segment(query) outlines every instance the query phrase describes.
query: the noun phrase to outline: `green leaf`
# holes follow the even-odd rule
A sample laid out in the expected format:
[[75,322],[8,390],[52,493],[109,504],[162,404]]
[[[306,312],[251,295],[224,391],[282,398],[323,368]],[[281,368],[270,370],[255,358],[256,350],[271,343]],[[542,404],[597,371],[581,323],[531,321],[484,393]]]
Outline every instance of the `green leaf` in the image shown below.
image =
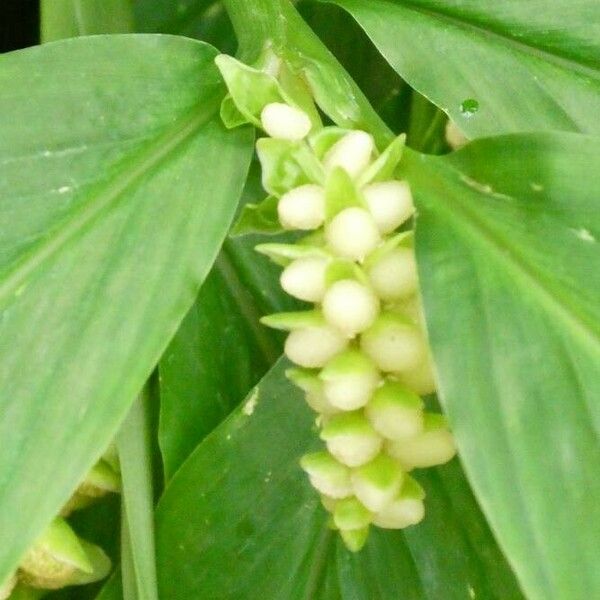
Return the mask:
[[429,494],[426,503],[429,513],[422,525],[402,532],[373,531],[364,550],[356,556],[349,553],[338,538],[326,525],[327,517],[298,463],[301,455],[315,447],[314,416],[302,401],[301,392],[283,377],[287,364],[283,360],[273,369],[232,416],[207,437],[172,479],[157,509],[157,543],[160,596],[174,600],[190,598],[252,600],[259,597],[274,600],[328,599],[359,600],[398,600],[398,590],[402,590],[402,599],[469,599],[473,597],[515,599],[522,598],[470,494],[456,462],[431,472],[421,479]]
[[122,567],[131,566],[133,572],[127,574],[127,579],[135,583],[136,593],[127,597],[137,600],[158,600],[157,591],[155,557],[151,440],[150,413],[150,393],[147,384],[132,406],[120,429],[116,439],[118,449],[122,480],[122,519],[127,523],[122,534],[127,534],[126,548],[131,554],[131,562],[124,561]]
[[41,20],[41,42],[49,42],[71,37],[110,33],[130,33],[133,29],[133,17],[130,0],[41,0],[40,4]]
[[411,156],[406,165],[418,206],[416,246],[428,328],[437,367],[442,401],[449,415],[470,482],[529,599],[582,599],[600,596],[600,545],[600,447],[598,436],[600,425],[600,308],[599,299],[600,281],[599,140],[573,134],[541,134],[500,137],[470,144],[461,151],[440,159]]
[[359,22],[394,69],[412,86],[444,110],[470,138],[507,132],[541,130],[561,130],[600,133],[600,69],[598,65],[600,26],[594,17],[598,9],[596,0],[582,0],[574,4],[568,0],[557,0],[548,5],[526,2],[498,2],[494,0],[473,0],[467,3],[457,0],[332,0],[349,11]]
[[[22,553],[53,517],[88,470],[101,455],[191,303],[218,250],[234,212],[251,153],[251,136],[248,130],[225,131],[216,114],[224,90],[213,64],[215,53],[210,47],[190,40],[150,36],[100,36],[59,42],[0,57],[0,229],[4,232],[0,242],[0,336],[5,342],[0,350],[0,440],[0,530],[4,535],[0,551],[0,580],[14,567]],[[32,487],[45,490],[43,495],[30,494]]]

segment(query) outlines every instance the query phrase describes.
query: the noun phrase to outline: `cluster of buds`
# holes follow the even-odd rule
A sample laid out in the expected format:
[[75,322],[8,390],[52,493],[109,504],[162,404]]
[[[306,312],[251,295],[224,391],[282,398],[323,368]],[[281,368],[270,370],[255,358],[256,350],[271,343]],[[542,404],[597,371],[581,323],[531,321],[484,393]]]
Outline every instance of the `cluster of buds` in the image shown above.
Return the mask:
[[[290,86],[291,75],[269,63],[271,71],[255,70],[224,56],[216,60],[231,92],[221,111],[226,123],[253,122],[268,135],[257,140],[256,149],[261,164],[263,185],[270,195],[261,205],[248,208],[241,218],[275,222],[274,228],[303,233],[295,244],[260,244],[256,249],[282,266],[281,285],[289,295],[314,305],[307,311],[275,314],[261,319],[265,325],[289,331],[284,353],[298,367],[288,370],[288,377],[305,392],[306,401],[317,414],[316,421],[326,448],[303,457],[301,463],[348,548],[356,552],[364,545],[371,524],[384,528],[399,529],[418,523],[424,516],[424,490],[409,473],[414,469],[443,464],[455,455],[455,446],[443,415],[426,412],[421,396],[435,391],[431,359],[422,321],[412,231],[406,227],[415,212],[408,183],[394,177],[405,142],[401,135],[379,154],[372,136],[364,131],[322,126],[314,105],[308,102],[299,78]],[[271,86],[271,92],[258,94],[257,82]]]
[[61,511],[44,532],[29,549],[21,560],[17,571],[0,586],[0,600],[9,598],[16,587],[40,590],[54,590],[68,586],[85,584],[97,581],[107,576],[111,568],[111,562],[101,548],[79,537],[68,523],[66,517],[74,511],[85,507],[109,493],[117,493],[120,489],[120,473],[114,445],[113,445],[89,472]]

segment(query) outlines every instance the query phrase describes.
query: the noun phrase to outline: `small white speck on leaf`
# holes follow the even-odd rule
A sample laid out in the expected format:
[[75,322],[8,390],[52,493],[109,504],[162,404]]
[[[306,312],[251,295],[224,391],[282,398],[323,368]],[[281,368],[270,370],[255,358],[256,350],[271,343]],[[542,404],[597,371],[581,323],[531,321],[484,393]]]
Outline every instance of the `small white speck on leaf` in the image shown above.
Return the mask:
[[581,229],[574,230],[575,235],[580,239],[587,242],[592,243],[596,242],[597,241],[595,237],[588,229],[584,228],[579,228]]
[[258,401],[259,393],[258,388],[255,388],[247,402],[245,404],[242,411],[245,415],[250,416],[252,415],[256,407]]
[[474,599],[476,596],[475,591],[473,587],[469,585],[468,587],[468,591],[470,598]]
[[544,190],[543,184],[542,186],[541,184],[534,182],[530,182],[530,186],[532,190],[536,192],[540,192]]
[[58,193],[61,194],[67,193],[67,192],[71,191],[72,188],[69,186],[63,186],[59,188],[58,189]]

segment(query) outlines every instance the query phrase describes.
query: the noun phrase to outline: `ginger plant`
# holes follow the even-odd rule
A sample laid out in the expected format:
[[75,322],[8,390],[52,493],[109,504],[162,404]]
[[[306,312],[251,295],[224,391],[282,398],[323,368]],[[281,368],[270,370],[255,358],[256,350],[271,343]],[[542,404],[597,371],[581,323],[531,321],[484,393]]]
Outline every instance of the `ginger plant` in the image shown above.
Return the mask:
[[255,248],[283,267],[280,283],[289,295],[313,305],[311,310],[263,316],[262,324],[289,332],[284,353],[296,367],[287,371],[288,378],[304,391],[307,403],[317,413],[317,424],[325,449],[305,455],[300,462],[349,550],[358,551],[366,541],[370,525],[397,530],[420,522],[424,516],[424,490],[410,474],[411,470],[443,464],[455,455],[455,446],[443,415],[426,411],[421,396],[435,391],[434,375],[421,310],[410,220],[414,212],[409,183],[394,176],[401,159],[405,136],[401,135],[379,152],[371,135],[365,131],[323,126],[305,85],[276,57],[267,51],[255,69],[222,55],[216,61],[231,91],[220,111],[226,124],[233,126],[249,121],[267,133],[256,142],[264,189],[271,195],[261,205],[248,208],[239,226],[256,210],[282,229],[301,234],[294,244],[266,243]]

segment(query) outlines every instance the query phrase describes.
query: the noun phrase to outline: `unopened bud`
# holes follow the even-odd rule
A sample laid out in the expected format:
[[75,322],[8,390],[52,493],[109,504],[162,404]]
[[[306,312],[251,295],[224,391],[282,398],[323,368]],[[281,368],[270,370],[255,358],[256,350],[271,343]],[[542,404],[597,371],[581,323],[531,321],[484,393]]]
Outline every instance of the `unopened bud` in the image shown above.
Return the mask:
[[403,372],[418,367],[425,356],[425,343],[421,333],[415,325],[400,315],[393,313],[385,313],[380,315],[373,325],[361,335],[360,346],[366,354],[373,359],[376,365],[384,372]]
[[415,468],[425,468],[444,464],[453,458],[456,452],[453,436],[447,428],[446,420],[442,415],[426,413],[423,432],[411,439],[389,442],[387,446],[388,453],[401,462],[406,471]]
[[404,440],[418,435],[423,429],[424,424],[423,409],[423,402],[418,395],[399,383],[388,381],[376,391],[365,409],[365,413],[376,431],[386,438],[392,440]]
[[359,412],[335,414],[326,424],[321,433],[321,438],[326,442],[329,452],[342,463],[351,467],[356,467],[365,464],[374,458],[380,451],[383,441],[381,437],[372,427],[365,417]]
[[355,410],[365,406],[379,383],[380,377],[379,372],[371,360],[358,350],[353,349],[345,351],[337,356],[324,367],[319,376],[324,383],[323,392],[328,402],[333,406],[341,410]]
[[326,496],[335,499],[345,498],[353,494],[353,490],[350,475],[350,469],[346,466],[341,464],[326,451],[304,455],[300,462],[302,468],[308,474],[310,481],[314,488]]
[[345,545],[350,552],[359,552],[364,546],[367,540],[369,531],[369,527],[367,526],[359,529],[345,530],[340,530],[340,534]]
[[340,410],[330,404],[325,395],[324,390],[324,383],[316,374],[306,369],[295,368],[286,370],[286,376],[297,386],[305,392],[305,398],[308,405],[319,414],[328,415],[337,413]]
[[78,570],[89,574],[94,570],[77,536],[64,519],[56,517],[45,532],[34,544],[23,558],[19,566],[22,580],[28,585],[48,589],[58,589],[68,584]]
[[430,394],[436,391],[436,384],[434,375],[432,358],[427,351],[425,360],[416,368],[405,372],[399,377],[400,381],[413,391],[420,395],[425,395]]
[[325,197],[323,187],[313,184],[306,184],[295,188],[284,194],[280,199],[278,203],[278,214],[279,220],[282,226],[287,229],[310,230],[316,229],[323,224],[325,216]]
[[424,493],[419,484],[410,477],[406,477],[400,493],[398,497],[386,506],[373,517],[373,524],[383,528],[392,529],[401,529],[419,523],[423,518],[425,513],[424,502],[423,504]]
[[375,459],[352,472],[352,483],[355,495],[367,509],[373,512],[379,512],[398,495],[403,479],[404,474],[398,462],[385,454],[379,454]]
[[325,274],[328,262],[326,259],[319,257],[308,257],[295,260],[286,267],[281,275],[280,282],[283,289],[289,294],[301,300],[309,302],[320,302],[323,298],[326,289],[325,278]]
[[368,287],[352,279],[345,279],[336,282],[331,285],[324,296],[322,308],[324,316],[328,323],[343,332],[347,337],[352,337],[370,327],[377,317],[379,310],[379,299]]
[[373,139],[371,135],[363,131],[353,131],[348,133],[333,145],[325,155],[323,161],[326,170],[331,170],[336,167],[342,167],[351,177],[356,177],[367,167],[371,160],[375,147]]
[[333,515],[336,527],[341,530],[354,530],[361,529],[368,526],[372,520],[372,515],[366,507],[355,497],[349,497],[337,502]]
[[413,250],[409,248],[398,247],[383,255],[368,268],[368,275],[374,290],[382,300],[393,302],[410,297],[418,290],[418,280],[416,263]]
[[373,218],[367,210],[356,207],[351,207],[341,211],[326,225],[325,232],[327,242],[332,250],[341,257],[353,260],[361,261],[378,246],[381,240],[378,229]]
[[289,140],[300,140],[307,136],[312,126],[310,119],[306,113],[300,109],[283,103],[270,103],[265,106],[261,113],[261,123],[263,128],[268,135],[274,138]]
[[393,231],[410,218],[414,212],[414,207],[410,187],[406,181],[387,181],[372,184],[365,186],[362,190],[370,211],[379,229],[383,233],[389,233]]
[[345,349],[348,340],[340,332],[327,325],[297,329],[291,332],[285,341],[285,355],[293,362],[303,367],[310,368],[322,367],[337,354]]

